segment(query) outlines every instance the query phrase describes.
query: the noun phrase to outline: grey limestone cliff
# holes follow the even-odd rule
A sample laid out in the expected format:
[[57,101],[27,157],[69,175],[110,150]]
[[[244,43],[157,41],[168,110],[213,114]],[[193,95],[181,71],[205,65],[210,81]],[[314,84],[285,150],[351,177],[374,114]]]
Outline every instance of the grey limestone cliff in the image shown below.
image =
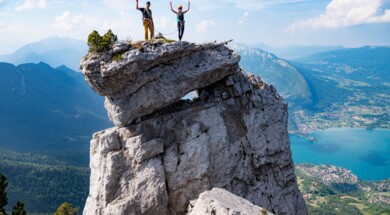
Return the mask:
[[[235,71],[239,70],[238,66],[239,56],[223,45],[211,44],[198,45],[190,43],[184,43],[176,44],[170,44],[160,45],[157,43],[147,45],[140,48],[135,48],[125,44],[120,44],[104,54],[100,55],[89,54],[81,64],[82,69],[87,81],[95,91],[106,98],[105,106],[108,111],[110,118],[116,126],[122,127],[127,125],[137,118],[152,113],[156,110],[174,103],[179,100],[190,91],[208,86],[213,83],[231,74]],[[111,60],[112,56],[118,53],[122,53],[122,60],[119,61]]]
[[[81,66],[86,80],[97,93],[106,96],[106,107],[112,120],[117,126],[94,134],[90,148],[90,166],[91,170],[90,191],[83,214],[170,214],[208,214],[196,211],[206,210],[201,196],[209,198],[213,196],[208,191],[219,187],[237,198],[229,198],[236,203],[217,200],[226,205],[247,201],[241,208],[250,211],[259,206],[275,214],[307,214],[306,206],[297,186],[287,130],[287,105],[272,86],[268,85],[253,75],[248,75],[238,67],[239,57],[223,44],[164,43],[157,41],[143,44],[142,49],[126,44],[118,44],[111,50],[99,55],[90,53],[82,59]],[[192,100],[180,100],[184,95],[195,89],[200,97]],[[121,52],[122,58],[118,62],[111,59],[117,52]],[[199,202],[198,208],[195,203],[191,207],[191,202]]]
[[263,208],[252,204],[252,203],[229,192],[223,189],[217,188],[213,188],[212,190],[201,193],[199,197],[196,201],[191,202],[188,209],[190,215],[210,214],[221,215],[273,215]]

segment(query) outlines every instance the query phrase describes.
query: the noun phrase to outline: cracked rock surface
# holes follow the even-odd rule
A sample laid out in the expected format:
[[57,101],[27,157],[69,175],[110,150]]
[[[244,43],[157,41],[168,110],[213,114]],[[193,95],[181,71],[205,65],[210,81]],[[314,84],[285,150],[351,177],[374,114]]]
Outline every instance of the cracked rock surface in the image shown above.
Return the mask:
[[198,199],[194,201],[194,205],[190,205],[190,211],[189,215],[211,214],[220,215],[274,215],[266,210],[253,204],[248,201],[229,192],[223,189],[217,188],[212,189],[212,190],[201,193]]
[[[117,126],[122,127],[129,124],[139,117],[150,114],[159,109],[171,105],[191,91],[196,89],[205,87],[231,74],[235,71],[239,70],[238,63],[240,57],[232,51],[222,44],[196,44],[185,42],[160,44],[158,41],[151,43],[145,43],[142,48],[133,47],[125,43],[118,44],[111,50],[99,55],[89,53],[82,59],[81,68],[86,80],[93,89],[99,94],[106,97],[105,107],[108,111],[111,121]],[[122,58],[118,61],[111,59],[116,55],[120,55]]]
[[[206,201],[213,201],[220,208],[230,204],[230,199],[212,199],[214,195],[206,192],[215,188],[219,188],[237,202],[243,202],[242,198],[247,201],[237,208],[245,208],[249,205],[258,206],[274,214],[307,214],[306,206],[297,186],[287,129],[287,105],[274,88],[261,81],[258,77],[248,75],[238,68],[238,57],[223,45],[216,45],[208,51],[220,56],[228,55],[232,59],[231,63],[215,62],[214,68],[207,77],[220,77],[203,84],[194,81],[186,82],[186,91],[178,87],[179,95],[185,95],[190,90],[197,90],[199,98],[189,101],[179,101],[182,96],[173,96],[171,101],[131,118],[137,118],[137,122],[126,121],[127,126],[119,126],[95,133],[90,145],[90,192],[84,210],[85,215],[99,215],[114,214],[139,215],[143,214],[180,215],[189,213],[193,215],[208,214],[203,212],[203,200],[206,194]],[[125,91],[130,89],[124,84],[120,87],[102,90],[102,94],[112,98],[119,98],[130,106],[134,102]],[[95,81],[107,88],[116,82],[107,83],[99,76],[89,76],[84,72],[90,84]],[[193,59],[200,53],[183,47],[179,50],[186,58]],[[198,70],[188,65],[187,70],[175,71],[178,77],[187,75],[188,71]],[[155,55],[165,56],[169,51],[155,47]],[[132,72],[125,69],[117,73],[125,73],[135,79]],[[181,59],[175,59],[170,67],[176,68]],[[111,116],[118,113],[106,106]],[[133,61],[129,64],[145,65],[141,62]],[[191,47],[202,47],[204,46],[184,43]],[[137,58],[138,54],[134,56],[129,54],[128,58]],[[196,73],[201,77],[205,73],[201,72]],[[155,79],[154,84],[163,83]],[[120,110],[132,112],[129,108]],[[151,67],[162,67],[157,64]],[[192,81],[198,78],[189,77]],[[98,74],[105,74],[103,70]],[[140,76],[147,75],[140,72]],[[171,82],[172,87],[177,84]]]

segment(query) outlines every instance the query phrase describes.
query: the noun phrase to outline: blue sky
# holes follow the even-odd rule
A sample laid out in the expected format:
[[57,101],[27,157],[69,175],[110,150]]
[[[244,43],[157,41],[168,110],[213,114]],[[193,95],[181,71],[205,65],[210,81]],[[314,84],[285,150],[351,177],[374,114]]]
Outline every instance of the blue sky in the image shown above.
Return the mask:
[[[233,39],[237,42],[248,43],[264,43],[271,46],[304,45],[341,45],[349,47],[354,47],[366,45],[390,45],[390,0],[191,0],[191,11],[186,16],[186,28],[184,39],[197,42]],[[134,40],[142,39],[143,31],[140,12],[135,9],[135,0],[0,0],[0,54],[10,53],[25,44],[52,36],[68,36],[73,38],[85,40],[90,32],[95,29],[102,33],[111,28],[122,39],[130,38]],[[156,30],[168,34],[176,31],[175,15],[170,11],[169,0],[151,0],[154,15]],[[181,0],[172,0],[174,7],[182,3],[187,8],[187,1]],[[146,0],[139,0],[141,6],[145,4]],[[177,38],[175,34],[167,37]]]

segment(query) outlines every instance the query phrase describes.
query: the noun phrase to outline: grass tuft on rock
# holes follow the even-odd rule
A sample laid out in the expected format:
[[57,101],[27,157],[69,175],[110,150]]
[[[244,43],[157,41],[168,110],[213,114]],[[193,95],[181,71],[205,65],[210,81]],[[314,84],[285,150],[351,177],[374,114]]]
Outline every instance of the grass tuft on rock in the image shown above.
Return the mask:
[[112,58],[113,60],[118,62],[119,61],[121,60],[125,52],[121,52],[114,54]]

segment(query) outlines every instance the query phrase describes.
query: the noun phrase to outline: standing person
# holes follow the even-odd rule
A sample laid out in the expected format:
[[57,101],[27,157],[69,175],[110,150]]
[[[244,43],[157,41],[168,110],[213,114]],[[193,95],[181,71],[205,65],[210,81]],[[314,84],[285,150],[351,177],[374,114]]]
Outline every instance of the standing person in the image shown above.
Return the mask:
[[150,39],[152,39],[154,36],[154,24],[152,15],[152,11],[150,10],[150,6],[151,4],[148,0],[146,3],[146,7],[144,8],[139,8],[138,4],[138,0],[136,0],[136,9],[141,11],[143,16],[144,34],[145,40],[148,40],[148,31],[150,31],[150,35],[151,35]]
[[185,25],[184,14],[188,12],[190,9],[190,1],[188,1],[188,9],[186,11],[182,11],[183,7],[184,6],[180,5],[179,4],[178,11],[175,11],[172,6],[172,1],[170,2],[171,10],[172,12],[176,14],[177,14],[177,24],[179,40],[181,41],[184,33]]

